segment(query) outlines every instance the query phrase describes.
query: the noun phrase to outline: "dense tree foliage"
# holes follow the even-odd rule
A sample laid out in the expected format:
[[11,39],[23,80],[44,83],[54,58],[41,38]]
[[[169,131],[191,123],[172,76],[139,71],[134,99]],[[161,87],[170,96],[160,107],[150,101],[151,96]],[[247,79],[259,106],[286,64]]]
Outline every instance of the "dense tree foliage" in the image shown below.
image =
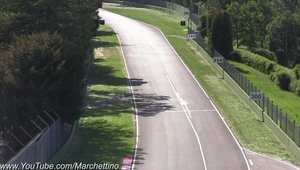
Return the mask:
[[222,54],[225,58],[229,58],[230,57],[230,53],[233,51],[232,42],[232,36],[231,21],[230,16],[228,12],[224,10],[219,10],[215,12],[214,15],[211,25],[211,31],[208,32],[210,32],[209,41],[211,41],[212,49],[210,50],[216,50]]
[[62,57],[67,57],[62,55],[63,49],[63,42],[60,35],[56,34],[49,34],[49,32],[42,32],[44,33],[33,34],[26,36],[17,37],[13,43],[9,45],[8,50],[3,53],[4,55],[1,59],[1,73],[3,74],[3,78],[1,82],[1,90],[3,89],[5,96],[5,100],[9,101],[1,113],[5,113],[9,117],[17,115],[17,119],[13,119],[14,122],[25,122],[34,118],[37,113],[40,113],[45,110],[49,110],[54,104],[55,98],[59,96],[58,89],[64,85],[63,80],[62,73],[65,69],[65,59]]
[[96,11],[101,4],[101,0],[42,0],[38,1],[28,0],[2,0],[0,7],[0,43],[1,47],[0,52],[0,99],[1,129],[11,129],[15,126],[25,123],[41,112],[45,110],[53,109],[61,116],[64,121],[73,121],[78,115],[82,106],[83,100],[83,94],[85,71],[92,35],[97,30],[99,18]]
[[[284,66],[292,68],[297,64],[300,63],[300,20],[300,8],[298,0],[243,0],[244,1],[236,0],[214,0],[204,1],[200,0],[197,4],[200,17],[202,19],[201,32],[204,36],[209,36],[204,30],[209,29],[209,27],[207,19],[211,18],[210,13],[216,9],[224,9],[230,13],[234,42],[237,48],[241,46],[248,47],[249,50],[254,52],[258,51],[262,54],[266,54],[266,57]],[[276,57],[271,57],[273,52]],[[228,33],[223,31],[225,35]]]
[[268,37],[269,49],[275,53],[277,57],[277,62],[284,66],[291,67],[292,67],[298,63],[300,63],[300,56],[299,52],[300,52],[299,46],[300,40],[300,24],[296,19],[295,15],[294,15],[290,12],[286,12],[273,19],[275,20],[273,20],[268,26],[268,30],[269,32]]

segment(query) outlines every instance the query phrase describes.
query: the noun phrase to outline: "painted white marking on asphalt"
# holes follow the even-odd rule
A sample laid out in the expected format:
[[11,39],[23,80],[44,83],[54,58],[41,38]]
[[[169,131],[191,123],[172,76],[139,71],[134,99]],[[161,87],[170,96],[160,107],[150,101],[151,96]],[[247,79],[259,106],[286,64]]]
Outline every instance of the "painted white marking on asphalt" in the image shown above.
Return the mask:
[[183,106],[184,111],[188,114],[189,118],[192,118],[191,113],[188,107],[188,103],[184,100],[182,98],[179,93],[175,92],[176,95],[181,105],[182,106]]
[[[132,84],[130,80],[130,76],[127,65],[124,53],[123,51],[122,44],[119,37],[117,33],[113,27],[109,25],[109,27],[113,29],[117,36],[120,45],[121,51],[120,49],[122,56],[125,67],[128,79],[129,87],[132,94],[133,102],[134,106],[135,118],[136,136],[134,152],[133,159],[133,161],[132,165],[131,170],[135,170],[134,169],[136,163],[137,151],[139,140],[139,127],[138,114],[138,110],[137,108],[135,95],[134,93]],[[99,12],[100,14],[100,9]]]
[[216,110],[189,110],[192,112],[216,112]]
[[240,149],[243,156],[246,162],[248,170],[250,170],[249,161],[248,163],[247,158],[245,154],[243,149],[237,139],[234,135],[233,133],[227,124],[224,119],[221,115],[220,113],[212,101],[210,99],[210,102],[217,112],[218,114],[221,118],[223,122],[231,134],[237,144]]
[[268,156],[263,154],[252,151],[245,148],[242,148],[246,151],[251,153],[248,154],[254,155],[258,155],[272,160],[280,162],[291,167],[297,169],[295,170],[300,170],[300,168],[298,167],[296,167],[296,166],[286,162],[279,159]]
[[251,159],[248,159],[251,166],[253,166],[254,165]]
[[149,24],[146,24],[154,28],[160,32],[164,37],[167,42],[172,49],[173,51],[182,63],[186,68],[195,81],[198,85],[202,91],[210,101],[216,110],[218,114],[223,121],[227,128],[230,132],[236,143],[240,149],[241,152],[243,156],[247,166],[247,169],[250,170],[249,162],[248,161],[245,154],[243,149],[242,148],[240,144],[227,124],[224,119],[221,115],[220,113],[211,100],[207,94],[204,89],[193,74],[181,58],[174,48],[170,43],[166,37],[162,32],[161,30],[154,26]]
[[[216,110],[190,110],[189,109],[190,113],[197,112],[216,112]],[[173,110],[169,110],[164,112],[171,112],[169,113],[176,112],[185,112],[181,110],[175,110],[171,111]]]
[[161,30],[154,26],[146,23],[144,24],[148,25],[154,28],[160,32],[163,37],[164,37],[166,41],[172,49],[173,51],[182,63],[186,68],[195,81],[198,85],[207,98],[208,98],[213,105],[217,112],[220,117],[227,128],[230,132],[239,148],[243,156],[247,166],[247,169],[250,170],[249,162],[248,161],[245,154],[243,149],[231,130],[227,124],[224,119],[216,108],[215,106],[207,94],[204,89],[198,81],[194,75],[187,66],[181,58],[174,48],[170,43],[167,38],[163,33]]
[[[190,124],[192,129],[193,129],[195,135],[198,143],[199,145],[199,147],[201,154],[203,162],[204,169],[207,170],[207,167],[205,159],[204,154],[201,143],[200,139],[194,126],[192,122],[191,123],[191,119],[188,115],[188,114],[184,108],[182,104],[181,105],[182,109],[183,109],[186,116]],[[179,100],[180,100],[177,95],[178,94],[173,84],[167,75],[167,78],[172,88],[178,99]]]

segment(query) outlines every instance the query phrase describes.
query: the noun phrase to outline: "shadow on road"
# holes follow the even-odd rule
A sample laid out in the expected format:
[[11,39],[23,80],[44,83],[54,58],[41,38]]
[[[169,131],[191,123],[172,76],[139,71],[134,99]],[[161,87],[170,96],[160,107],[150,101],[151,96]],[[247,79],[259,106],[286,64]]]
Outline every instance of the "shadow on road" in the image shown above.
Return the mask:
[[[80,123],[78,129],[78,135],[73,142],[71,150],[68,156],[76,155],[73,160],[67,160],[70,161],[79,161],[100,160],[110,162],[120,162],[118,155],[131,155],[133,150],[126,140],[130,139],[135,135],[133,129],[128,129],[118,125],[118,122],[108,121],[110,119],[114,120],[117,116],[121,116],[125,114],[134,114],[133,107],[133,100],[131,92],[127,88],[129,81],[133,88],[136,105],[140,116],[153,116],[161,112],[169,110],[174,107],[168,103],[170,102],[170,96],[165,96],[154,93],[149,93],[138,90],[146,86],[148,82],[140,78],[132,78],[128,79],[121,74],[122,69],[118,63],[112,63],[116,61],[111,59],[104,54],[104,57],[94,58],[91,64],[89,71],[88,84],[90,87],[88,100],[85,112],[82,116],[82,121],[86,121],[84,123]],[[100,42],[95,40],[94,47],[109,47],[120,46],[116,43],[108,42]],[[145,153],[142,148],[138,148],[137,161],[142,163]],[[116,34],[112,32],[99,31],[101,36]],[[111,116],[108,118],[102,118],[107,115]],[[79,150],[81,151],[80,153],[76,152]]]
[[94,47],[112,47],[119,46],[119,44],[118,43],[110,42],[104,42],[94,41],[93,43]]
[[136,165],[145,164],[143,163],[145,159],[144,156],[145,155],[149,154],[143,151],[145,150],[142,148],[138,148],[136,149],[137,153],[136,151],[136,158],[135,163]]
[[137,93],[139,94],[134,94],[137,108],[138,110],[138,115],[141,116],[147,117],[148,116],[153,116],[161,112],[162,112],[173,109],[175,107],[169,104],[170,97],[168,96],[164,96],[155,94],[151,94]]

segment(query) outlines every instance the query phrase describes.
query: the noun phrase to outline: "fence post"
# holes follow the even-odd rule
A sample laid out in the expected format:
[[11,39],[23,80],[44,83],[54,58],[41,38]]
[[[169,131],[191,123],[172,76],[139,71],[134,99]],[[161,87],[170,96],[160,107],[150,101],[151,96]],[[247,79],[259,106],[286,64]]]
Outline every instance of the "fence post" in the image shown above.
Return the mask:
[[292,136],[293,141],[295,141],[295,128],[296,124],[295,126],[295,120],[293,120],[293,129],[292,127],[293,131]]
[[270,117],[270,101],[268,96],[266,100],[267,100],[267,112]]
[[26,145],[13,134],[11,133],[10,135],[23,147]]
[[249,92],[248,87],[249,89],[248,84],[248,79],[245,79],[245,89],[247,94],[249,94]]
[[21,125],[20,129],[31,139],[33,138]]
[[[18,153],[14,150],[8,145],[3,145],[6,147],[14,154],[16,154]],[[300,132],[300,131],[299,130],[299,132]]]
[[285,114],[285,124],[286,122],[285,126],[285,130],[286,134],[288,133],[287,130],[287,122],[288,124],[287,118],[288,120],[287,114]]
[[37,116],[49,129],[50,126],[47,122],[38,115]]
[[36,129],[37,127],[40,131],[41,132],[44,130],[42,129],[32,120],[30,121],[32,122],[35,127],[36,125]]
[[[282,128],[282,114],[283,113],[279,112],[280,126],[281,130]],[[278,109],[276,104],[276,112],[278,112]]]
[[[271,101],[271,109],[270,113],[272,117],[272,118],[274,121],[273,117],[274,119],[273,113],[274,115],[273,111],[274,113],[274,108],[273,101]],[[276,125],[277,123],[277,113],[276,115]]]
[[262,102],[262,122],[264,122],[264,116],[265,106],[264,108],[265,102],[265,97],[264,93],[261,94],[263,95]]
[[299,141],[298,142],[298,146],[300,146],[300,126],[298,126],[298,135]]
[[245,92],[244,82],[244,78],[242,74],[241,76],[241,87]]

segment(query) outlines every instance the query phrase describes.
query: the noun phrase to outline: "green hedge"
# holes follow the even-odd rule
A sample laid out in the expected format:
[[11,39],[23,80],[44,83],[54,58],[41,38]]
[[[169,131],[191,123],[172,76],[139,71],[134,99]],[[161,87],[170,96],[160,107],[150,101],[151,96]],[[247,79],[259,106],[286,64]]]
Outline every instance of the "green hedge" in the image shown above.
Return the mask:
[[268,59],[272,61],[276,61],[276,58],[275,53],[270,51],[266,49],[260,48],[255,48],[251,51],[254,53]]
[[289,89],[291,82],[291,77],[288,73],[284,72],[279,72],[276,77],[276,84],[283,90],[289,90]]
[[296,75],[298,80],[300,80],[300,64],[298,64],[293,68],[295,69],[293,69]]
[[291,91],[294,91],[296,95],[300,96],[300,80],[298,80],[292,79],[291,83],[289,87],[290,92]]
[[277,64],[276,63],[261,56],[257,54],[252,53],[252,52],[242,49],[236,49],[236,50],[240,55],[240,62],[241,62],[247,65],[252,67],[257,70],[261,72],[269,75],[270,74],[273,72]]
[[299,75],[295,73],[300,73],[300,66],[296,66],[294,69],[290,69],[282,66],[273,61],[270,60],[264,57],[246,50],[247,49],[236,49],[235,56],[234,58],[240,62],[249,66],[265,74],[270,75],[270,79],[275,82],[276,82],[279,87],[285,90],[289,90],[295,92],[295,93],[300,95],[300,85],[299,81],[300,75]]

